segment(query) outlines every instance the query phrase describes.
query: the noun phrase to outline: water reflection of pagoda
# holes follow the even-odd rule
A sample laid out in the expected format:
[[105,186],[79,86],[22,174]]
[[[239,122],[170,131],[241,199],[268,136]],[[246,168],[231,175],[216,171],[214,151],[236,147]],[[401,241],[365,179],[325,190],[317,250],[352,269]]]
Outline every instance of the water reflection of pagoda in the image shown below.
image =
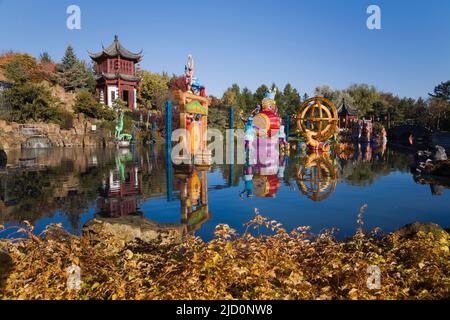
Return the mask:
[[100,197],[97,204],[98,210],[100,215],[106,217],[120,217],[138,213],[138,199],[142,192],[142,182],[140,178],[137,165],[125,166],[121,162],[116,170],[111,170],[108,179],[105,181],[100,189]]
[[[109,176],[104,180],[102,185],[99,189],[99,197],[97,201],[97,210],[99,216],[103,218],[119,218],[136,215],[141,215],[143,220],[138,220],[148,227],[151,220],[147,219],[139,210],[139,202],[143,194],[142,172],[140,172],[139,162],[132,161],[129,155],[118,155],[116,158],[116,168],[110,171]],[[162,229],[167,228],[173,229],[175,227],[180,231],[180,235],[193,232],[201,228],[204,223],[209,220],[211,216],[209,212],[208,201],[208,189],[207,172],[208,168],[203,168],[191,165],[174,166],[174,181],[169,181],[168,186],[170,186],[168,191],[172,194],[172,187],[174,187],[178,194],[181,207],[180,216],[180,223],[174,224],[158,224],[158,228]],[[115,219],[120,223],[127,220]],[[168,167],[172,168],[171,164],[167,163]]]

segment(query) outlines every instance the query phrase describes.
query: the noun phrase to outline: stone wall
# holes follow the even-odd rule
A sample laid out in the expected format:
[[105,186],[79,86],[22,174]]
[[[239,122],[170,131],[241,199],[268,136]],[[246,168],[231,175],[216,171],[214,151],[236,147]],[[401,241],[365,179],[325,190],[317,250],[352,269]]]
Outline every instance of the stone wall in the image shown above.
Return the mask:
[[91,129],[92,123],[80,117],[74,120],[72,129],[68,130],[61,129],[59,125],[47,123],[31,123],[24,125],[16,123],[9,123],[0,119],[0,142],[5,150],[20,149],[25,142],[31,137],[30,132],[49,138],[53,147],[90,147],[108,145],[113,143],[113,139],[111,133],[105,130],[97,129],[94,133]]

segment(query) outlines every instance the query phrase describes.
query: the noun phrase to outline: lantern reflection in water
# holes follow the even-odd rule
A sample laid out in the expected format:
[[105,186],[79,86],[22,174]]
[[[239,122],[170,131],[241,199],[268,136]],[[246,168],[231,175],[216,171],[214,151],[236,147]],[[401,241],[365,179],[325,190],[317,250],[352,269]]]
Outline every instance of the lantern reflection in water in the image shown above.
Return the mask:
[[[244,165],[244,183],[245,189],[240,194],[242,200],[244,194],[246,194],[247,198],[251,198],[255,195],[260,198],[275,198],[281,186],[281,180],[284,179],[284,174],[286,166],[287,158],[284,152],[279,152],[277,141],[274,142],[269,140],[258,138],[256,142],[257,145],[256,164],[253,165],[248,162]],[[270,143],[275,143],[275,149]]]
[[335,166],[332,159],[331,160],[328,154],[323,154],[314,153],[302,158],[298,167],[296,180],[299,188],[302,193],[309,198],[314,201],[320,202],[328,198],[335,190],[337,183],[337,174]]
[[211,218],[208,205],[208,193],[207,170],[192,165],[175,166],[175,176],[180,194],[179,194],[181,205],[181,223],[184,227],[184,233],[191,233],[201,228],[202,225]]

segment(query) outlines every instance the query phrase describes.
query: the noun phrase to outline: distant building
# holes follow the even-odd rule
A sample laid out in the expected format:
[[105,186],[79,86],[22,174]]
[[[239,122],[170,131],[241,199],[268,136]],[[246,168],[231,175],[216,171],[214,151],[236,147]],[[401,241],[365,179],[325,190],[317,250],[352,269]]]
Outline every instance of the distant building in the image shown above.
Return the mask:
[[132,109],[137,109],[137,94],[141,79],[137,75],[136,65],[143,59],[142,52],[138,53],[133,53],[123,47],[119,41],[116,35],[114,41],[106,50],[103,46],[101,53],[93,53],[89,52],[90,57],[95,63],[95,69],[98,95],[101,103],[105,104],[112,108],[114,100],[121,99],[126,102],[127,106]]
[[344,98],[342,104],[337,110],[339,119],[339,128],[344,129],[351,128],[351,125],[353,121],[357,119],[357,112],[348,106]]

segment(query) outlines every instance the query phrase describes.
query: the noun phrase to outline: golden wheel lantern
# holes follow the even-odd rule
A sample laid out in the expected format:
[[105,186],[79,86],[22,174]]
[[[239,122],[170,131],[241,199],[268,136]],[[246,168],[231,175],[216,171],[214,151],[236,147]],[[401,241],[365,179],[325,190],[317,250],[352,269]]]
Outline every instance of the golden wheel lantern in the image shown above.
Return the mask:
[[336,132],[339,120],[337,111],[333,103],[328,99],[321,97],[314,97],[305,101],[300,108],[297,114],[297,126],[301,133],[306,138],[309,145],[316,147],[321,143],[325,142],[331,138]]

